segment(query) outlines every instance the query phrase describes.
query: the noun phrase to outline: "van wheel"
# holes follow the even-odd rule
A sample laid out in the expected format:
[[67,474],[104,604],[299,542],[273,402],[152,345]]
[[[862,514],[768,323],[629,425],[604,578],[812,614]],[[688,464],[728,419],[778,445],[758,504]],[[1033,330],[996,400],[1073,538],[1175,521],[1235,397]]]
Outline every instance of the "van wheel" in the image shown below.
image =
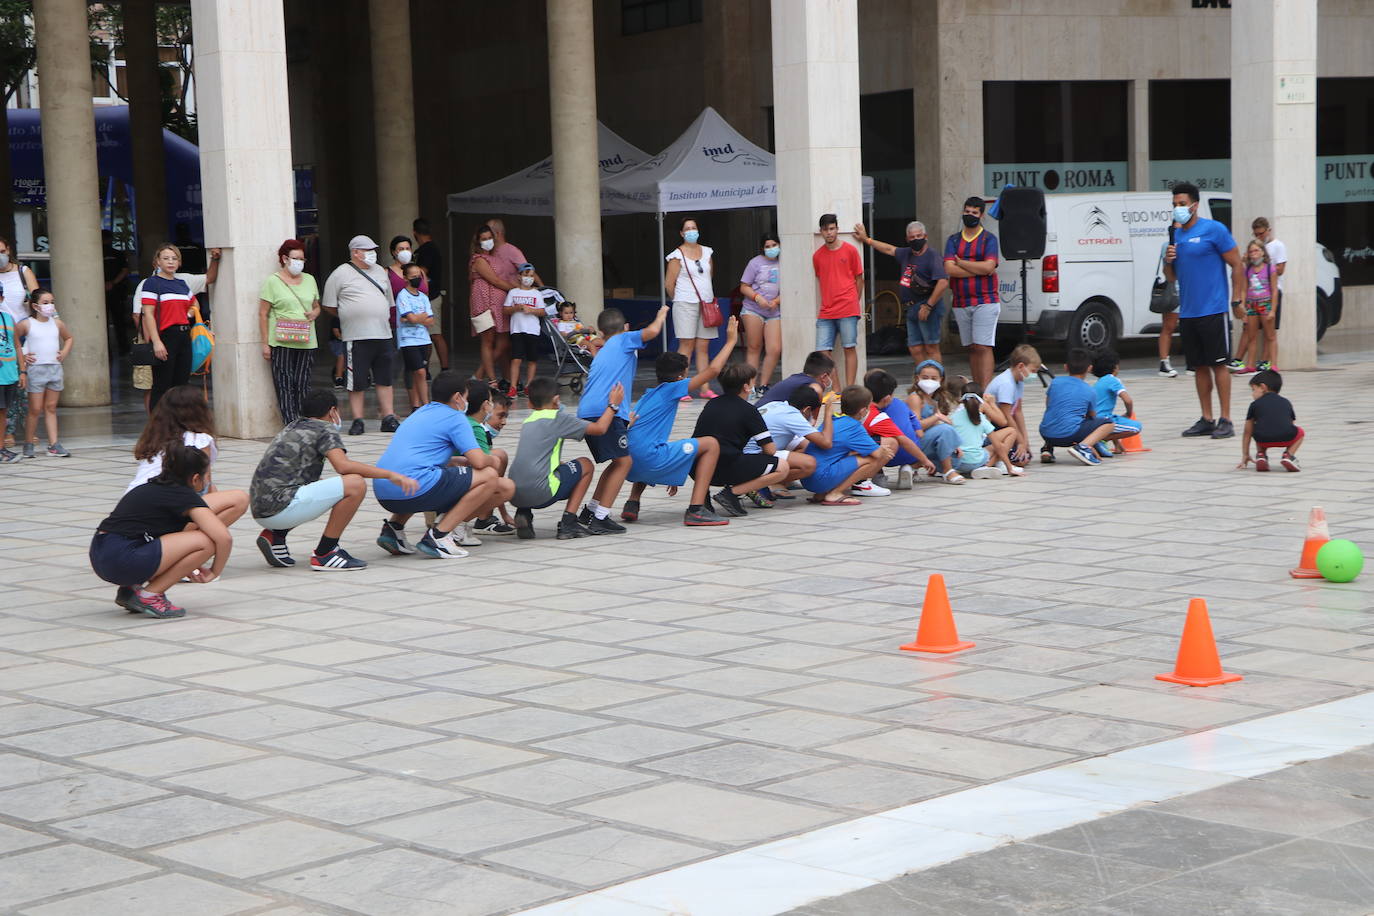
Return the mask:
[[1316,338],[1319,342],[1324,336],[1329,326],[1330,303],[1329,297],[1318,288],[1316,306]]
[[1082,305],[1073,318],[1066,341],[1067,347],[1079,347],[1092,351],[1100,351],[1113,348],[1116,342],[1116,335],[1115,317],[1110,307],[1102,302],[1089,302]]

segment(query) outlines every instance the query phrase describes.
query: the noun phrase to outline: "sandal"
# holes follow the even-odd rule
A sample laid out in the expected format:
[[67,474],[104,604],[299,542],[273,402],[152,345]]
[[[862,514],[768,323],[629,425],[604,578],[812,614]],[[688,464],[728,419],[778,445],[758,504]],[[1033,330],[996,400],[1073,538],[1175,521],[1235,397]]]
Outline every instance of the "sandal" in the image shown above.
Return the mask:
[[952,468],[941,476],[945,483],[957,485],[965,483],[965,478]]
[[862,505],[863,501],[857,497],[846,496],[836,500],[827,500],[823,498],[815,500],[816,504],[829,507],[844,506],[855,506]]

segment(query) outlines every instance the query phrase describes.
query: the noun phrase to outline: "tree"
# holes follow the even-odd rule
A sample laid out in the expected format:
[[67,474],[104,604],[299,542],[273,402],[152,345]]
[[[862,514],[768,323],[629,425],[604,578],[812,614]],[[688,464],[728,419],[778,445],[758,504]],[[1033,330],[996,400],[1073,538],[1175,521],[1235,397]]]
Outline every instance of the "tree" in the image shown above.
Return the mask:
[[36,58],[32,24],[32,4],[27,0],[0,0],[0,235],[12,242],[15,238],[15,217],[12,188],[13,182],[9,141],[8,102],[22,85],[27,73],[35,66]]
[[[192,18],[189,5],[159,4],[156,9],[157,45],[161,48],[175,48],[177,53],[174,67],[164,65],[160,67],[162,98],[163,126],[193,143],[198,142],[198,130],[195,115],[187,111],[188,96],[193,82]],[[121,3],[101,2],[89,6],[91,30],[108,36],[116,47],[122,48],[125,43]],[[93,42],[93,59],[99,71],[108,72],[109,48],[102,43]],[[117,86],[111,86],[114,93],[125,102],[128,98],[120,93]]]

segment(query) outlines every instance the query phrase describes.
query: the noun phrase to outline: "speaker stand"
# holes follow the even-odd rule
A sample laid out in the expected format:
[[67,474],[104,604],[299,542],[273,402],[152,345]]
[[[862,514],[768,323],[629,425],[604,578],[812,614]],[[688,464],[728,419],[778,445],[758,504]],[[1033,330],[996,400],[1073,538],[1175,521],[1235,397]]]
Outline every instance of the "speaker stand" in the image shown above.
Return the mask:
[[[1021,320],[1021,330],[1020,343],[1026,344],[1030,342],[1028,320],[1028,314],[1027,259],[1021,259],[1020,264]],[[1049,381],[1054,378],[1054,374],[1048,369],[1042,365],[1037,372],[1037,376],[1043,387],[1048,387]],[[995,365],[995,370],[999,372],[1004,371],[1011,366],[1009,357]]]

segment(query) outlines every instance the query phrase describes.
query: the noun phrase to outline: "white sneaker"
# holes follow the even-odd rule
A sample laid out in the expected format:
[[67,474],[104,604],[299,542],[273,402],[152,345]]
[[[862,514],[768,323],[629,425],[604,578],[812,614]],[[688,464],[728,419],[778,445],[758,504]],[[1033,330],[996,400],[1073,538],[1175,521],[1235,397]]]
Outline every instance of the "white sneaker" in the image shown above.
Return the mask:
[[971,472],[972,479],[996,479],[1001,477],[1005,473],[994,467],[985,466],[976,468]]
[[909,465],[899,466],[897,473],[897,479],[893,489],[900,490],[910,490],[913,486],[914,475],[912,467]]
[[481,546],[482,541],[475,536],[472,532],[473,522],[469,521],[462,524],[450,534],[451,536],[459,546],[468,547]]
[[1022,477],[1026,476],[1026,471],[1021,467],[1014,465],[1009,465],[1009,474],[1013,477]]
[[434,538],[431,531],[427,531],[416,546],[419,552],[432,558],[449,559],[466,558],[469,554],[455,543],[452,532],[440,538]]
[[852,495],[860,497],[883,497],[891,495],[891,491],[868,480],[869,481],[861,481],[853,485],[850,490]]

